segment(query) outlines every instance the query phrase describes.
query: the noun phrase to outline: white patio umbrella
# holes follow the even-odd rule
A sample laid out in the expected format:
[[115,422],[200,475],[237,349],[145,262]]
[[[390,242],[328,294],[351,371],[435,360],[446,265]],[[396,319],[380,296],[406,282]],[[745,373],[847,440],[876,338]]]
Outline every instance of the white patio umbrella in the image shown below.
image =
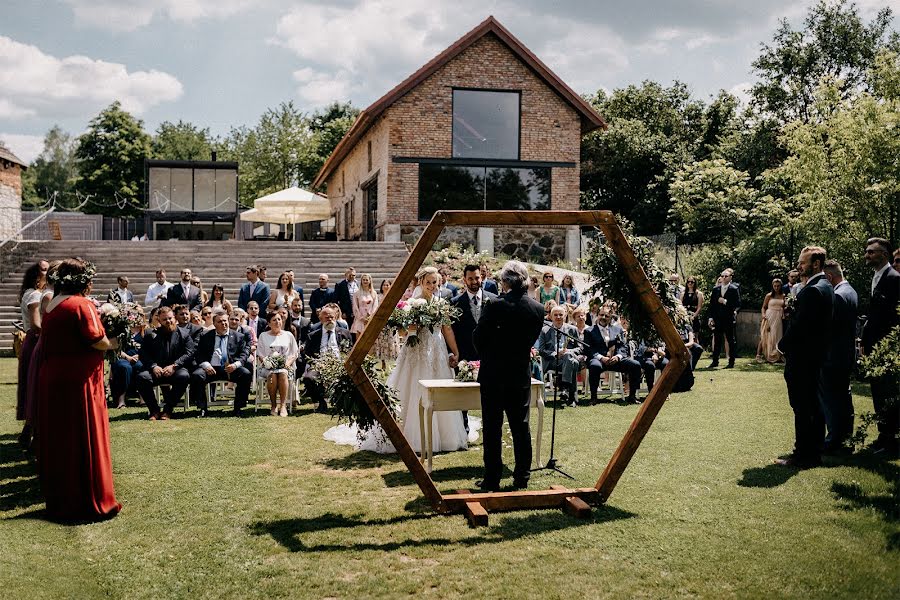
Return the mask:
[[328,199],[321,195],[296,187],[291,187],[257,199],[255,203],[255,208],[240,213],[240,220],[247,222],[261,222],[283,224],[294,224],[315,221],[328,220],[331,216],[331,208]]

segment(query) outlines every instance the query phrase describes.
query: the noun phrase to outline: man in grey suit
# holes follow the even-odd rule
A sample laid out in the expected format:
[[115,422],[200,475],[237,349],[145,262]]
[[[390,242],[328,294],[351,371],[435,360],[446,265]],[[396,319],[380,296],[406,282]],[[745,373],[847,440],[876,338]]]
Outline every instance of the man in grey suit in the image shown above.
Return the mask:
[[565,323],[566,307],[558,306],[551,311],[552,326],[543,327],[538,343],[538,349],[542,359],[542,368],[545,373],[549,370],[555,371],[562,383],[561,402],[566,403],[572,402],[573,407],[577,402],[577,375],[581,368],[581,355],[577,329],[572,325]]
[[823,452],[830,454],[850,452],[846,442],[852,433],[854,414],[850,385],[852,371],[856,361],[856,331],[858,312],[858,294],[844,278],[841,265],[833,260],[827,260],[824,269],[825,276],[834,289],[834,307],[832,323],[832,332],[827,356],[821,373],[819,385],[821,402],[827,428]]

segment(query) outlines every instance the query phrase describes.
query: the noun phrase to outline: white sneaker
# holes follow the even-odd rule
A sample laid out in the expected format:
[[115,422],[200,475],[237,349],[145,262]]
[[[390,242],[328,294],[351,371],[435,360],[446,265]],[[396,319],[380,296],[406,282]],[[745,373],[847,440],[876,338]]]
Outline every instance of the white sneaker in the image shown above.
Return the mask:
[[280,410],[279,415],[281,417],[286,417],[289,415],[285,406],[282,406]]

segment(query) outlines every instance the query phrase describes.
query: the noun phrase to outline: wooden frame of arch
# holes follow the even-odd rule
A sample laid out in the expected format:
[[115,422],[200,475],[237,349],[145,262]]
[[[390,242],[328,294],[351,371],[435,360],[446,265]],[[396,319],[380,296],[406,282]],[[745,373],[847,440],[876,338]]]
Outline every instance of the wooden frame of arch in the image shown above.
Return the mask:
[[405,289],[406,285],[395,285],[389,291],[347,357],[345,367],[426,498],[436,511],[443,513],[494,510],[507,510],[563,507],[574,502],[576,508],[601,504],[607,500],[685,367],[689,364],[689,354],[611,212],[607,211],[437,211],[427,226],[394,281],[403,283],[411,280],[445,227],[452,226],[511,226],[572,225],[595,226],[601,230],[639,296],[644,310],[670,351],[669,363],[645,400],[595,486],[587,488],[567,488],[553,485],[550,490],[532,490],[480,493],[458,492],[444,495],[440,492],[372,384],[361,365],[383,328]]

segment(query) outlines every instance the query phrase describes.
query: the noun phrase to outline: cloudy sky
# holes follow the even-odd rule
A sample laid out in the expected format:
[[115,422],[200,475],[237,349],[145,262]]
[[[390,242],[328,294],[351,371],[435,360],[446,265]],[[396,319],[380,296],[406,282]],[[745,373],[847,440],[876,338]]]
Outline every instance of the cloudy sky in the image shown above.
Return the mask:
[[[707,98],[723,88],[740,94],[753,81],[750,64],[783,17],[798,24],[813,0],[423,0],[30,0],[6,4],[0,23],[0,138],[24,160],[29,161],[41,151],[43,134],[55,123],[74,134],[83,132],[89,120],[115,99],[140,118],[151,133],[163,121],[185,120],[224,135],[232,126],[253,125],[264,110],[288,99],[308,111],[334,100],[348,100],[363,108],[488,16],[493,15],[579,93],[608,90],[649,79],[669,84],[676,78],[688,84],[696,97]],[[885,5],[900,13],[900,0],[856,0],[867,19]]]

